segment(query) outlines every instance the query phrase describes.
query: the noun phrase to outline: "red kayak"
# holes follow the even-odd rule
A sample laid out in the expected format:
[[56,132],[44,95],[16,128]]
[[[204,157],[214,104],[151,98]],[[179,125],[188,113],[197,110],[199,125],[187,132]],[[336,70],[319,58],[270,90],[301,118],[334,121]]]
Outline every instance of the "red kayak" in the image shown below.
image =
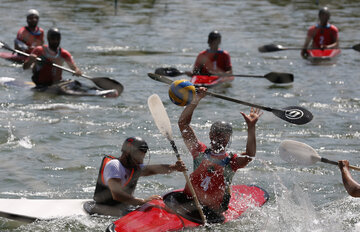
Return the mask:
[[[150,232],[156,232],[175,231],[201,226],[201,220],[198,211],[192,207],[192,211],[187,206],[190,204],[185,204],[184,195],[181,190],[176,190],[178,191],[171,192],[163,196],[163,200],[153,200],[145,204],[136,210],[117,220],[107,228],[107,231],[112,232],[118,232],[122,231],[133,232],[145,231]],[[224,223],[238,218],[250,207],[259,207],[266,203],[269,197],[268,193],[261,188],[253,185],[236,185],[232,187],[232,194],[228,210],[224,213],[225,219]]]
[[234,77],[232,76],[223,77],[217,76],[199,75],[193,75],[191,79],[191,83],[192,83],[197,87],[204,87],[208,88],[215,87],[221,85],[225,83],[228,83],[234,80]]
[[26,58],[27,57],[23,56],[11,53],[12,52],[0,52],[0,58],[2,58],[8,60],[12,62],[21,64],[24,63],[24,62]]
[[317,49],[311,49],[309,50],[308,51],[309,56],[308,54],[307,60],[308,60],[312,63],[318,64],[319,63],[334,63],[337,59],[341,53],[341,50],[339,49],[323,49],[325,50]]

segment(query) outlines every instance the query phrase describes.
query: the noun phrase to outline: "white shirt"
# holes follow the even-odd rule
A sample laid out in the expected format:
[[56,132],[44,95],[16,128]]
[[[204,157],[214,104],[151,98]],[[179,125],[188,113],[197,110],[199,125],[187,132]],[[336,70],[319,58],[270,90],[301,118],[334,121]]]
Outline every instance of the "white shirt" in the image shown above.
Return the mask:
[[[131,170],[128,169],[123,166],[119,160],[120,159],[113,159],[106,164],[104,170],[103,175],[106,187],[107,185],[108,187],[108,180],[113,178],[120,179],[121,181],[122,186],[124,186],[127,182],[131,175]],[[145,167],[144,164],[141,164],[139,169],[143,169]]]

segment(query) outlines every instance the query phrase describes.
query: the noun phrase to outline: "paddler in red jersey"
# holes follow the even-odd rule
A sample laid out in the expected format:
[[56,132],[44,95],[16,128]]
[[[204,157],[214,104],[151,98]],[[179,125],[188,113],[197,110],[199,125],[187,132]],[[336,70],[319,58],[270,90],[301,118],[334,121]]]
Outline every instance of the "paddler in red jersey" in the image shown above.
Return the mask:
[[37,26],[39,21],[39,13],[38,11],[34,9],[30,9],[27,14],[27,18],[26,16],[28,26],[24,26],[18,31],[17,36],[14,42],[14,45],[15,49],[20,50],[27,53],[31,53],[33,49],[37,46],[42,46],[44,43],[44,30],[41,28]]
[[317,25],[311,26],[308,30],[306,39],[301,52],[301,56],[305,59],[308,55],[307,50],[311,42],[311,48],[319,49],[323,49],[327,48],[329,49],[334,48],[338,48],[339,44],[338,31],[337,27],[329,23],[330,16],[330,12],[327,7],[323,7],[323,8],[319,10],[319,22]]
[[[45,88],[54,84],[62,80],[62,70],[59,68],[53,66],[52,63],[62,66],[65,61],[71,69],[75,71],[74,75],[78,76],[82,75],[80,69],[76,66],[70,53],[66,50],[60,47],[61,35],[59,29],[55,28],[49,29],[47,34],[48,46],[46,45],[36,47],[30,55],[28,59],[24,62],[23,67],[25,69],[29,69],[34,63],[33,69],[33,73],[32,80],[36,85],[37,88]],[[42,61],[37,61],[38,56]]]
[[[194,169],[190,176],[191,182],[193,186],[200,203],[202,204],[204,213],[209,223],[218,223],[224,221],[223,213],[227,210],[231,195],[230,190],[232,179],[238,168],[244,168],[252,159],[249,157],[254,157],[256,152],[256,147],[255,126],[259,118],[262,114],[259,109],[251,109],[250,114],[241,113],[247,124],[247,138],[246,151],[240,155],[226,152],[226,148],[230,141],[232,134],[232,126],[228,123],[223,121],[219,121],[212,124],[209,135],[210,141],[210,147],[199,141],[195,134],[193,129],[190,125],[193,113],[202,98],[205,97],[207,89],[201,87],[192,102],[186,106],[179,119],[178,124],[185,144],[193,157]],[[191,193],[187,184],[183,192],[191,199]]]
[[209,48],[206,50],[199,53],[195,62],[192,72],[186,72],[187,76],[200,75],[211,75],[228,74],[232,74],[232,66],[230,56],[228,52],[224,50],[219,50],[219,46],[221,42],[221,34],[217,31],[211,31],[208,37],[208,42]]
[[174,164],[170,165],[166,164],[162,164],[144,165],[143,162],[146,154],[149,148],[146,142],[141,137],[129,137],[124,142],[121,149],[122,153],[120,157],[118,158],[111,156],[105,156],[100,167],[98,178],[94,195],[94,202],[87,202],[84,208],[91,214],[95,213],[99,214],[117,216],[123,216],[136,208],[136,206],[142,205],[152,200],[161,199],[163,198],[158,195],[153,195],[145,199],[133,196],[139,177],[144,176],[148,176],[158,174],[167,174],[175,171],[182,172],[186,170],[186,166],[182,161],[178,161]]
[[342,176],[343,183],[346,190],[350,196],[355,197],[360,197],[360,184],[358,183],[353,179],[349,170],[349,161],[345,160],[341,160],[337,162],[340,169]]

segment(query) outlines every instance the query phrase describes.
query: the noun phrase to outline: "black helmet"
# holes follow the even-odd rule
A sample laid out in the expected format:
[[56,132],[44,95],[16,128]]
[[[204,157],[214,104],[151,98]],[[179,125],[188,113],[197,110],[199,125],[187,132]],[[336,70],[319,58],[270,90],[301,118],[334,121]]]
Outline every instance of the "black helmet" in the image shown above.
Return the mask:
[[146,153],[149,148],[147,144],[142,138],[138,137],[130,137],[126,139],[122,146],[121,152],[126,152],[131,154],[131,153],[136,150],[139,150]]
[[218,121],[214,123],[213,123],[210,129],[210,133],[223,133],[230,134],[231,136],[232,132],[232,128],[231,124],[224,121]]
[[61,38],[61,34],[59,29],[57,28],[51,28],[48,30],[47,37],[48,38],[52,38],[56,37]]
[[210,41],[214,41],[213,40],[221,38],[221,34],[217,31],[216,30],[211,32],[210,32],[208,36],[208,40]]
[[319,12],[319,16],[323,14],[326,15],[330,16],[330,12],[328,8],[329,7],[324,7],[320,9]]

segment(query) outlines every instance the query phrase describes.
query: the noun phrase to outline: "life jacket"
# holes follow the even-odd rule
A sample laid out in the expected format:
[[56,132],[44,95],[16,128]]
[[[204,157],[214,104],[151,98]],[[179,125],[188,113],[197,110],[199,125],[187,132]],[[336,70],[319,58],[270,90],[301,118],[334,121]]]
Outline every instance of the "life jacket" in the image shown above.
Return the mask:
[[[206,149],[204,152],[199,154],[194,160],[194,170],[190,177],[191,181],[200,203],[211,208],[219,210],[226,211],[227,210],[231,195],[230,190],[232,179],[235,173],[231,166],[230,162],[235,155],[231,153],[229,154],[225,153],[223,158],[221,159],[211,156],[211,149]],[[191,195],[191,193],[188,186],[186,186],[184,191],[187,195]]]
[[[110,161],[114,159],[119,159],[115,157],[110,155],[106,155],[103,159],[100,168],[96,186],[93,199],[95,200],[97,204],[116,205],[122,204],[119,202],[114,200],[112,197],[111,191],[107,185],[105,185],[105,182],[103,174],[106,164]],[[122,190],[129,194],[130,195],[132,195],[135,190],[137,183],[139,176],[140,178],[141,171],[136,170],[138,169],[133,168],[131,171],[130,177],[124,185]]]

